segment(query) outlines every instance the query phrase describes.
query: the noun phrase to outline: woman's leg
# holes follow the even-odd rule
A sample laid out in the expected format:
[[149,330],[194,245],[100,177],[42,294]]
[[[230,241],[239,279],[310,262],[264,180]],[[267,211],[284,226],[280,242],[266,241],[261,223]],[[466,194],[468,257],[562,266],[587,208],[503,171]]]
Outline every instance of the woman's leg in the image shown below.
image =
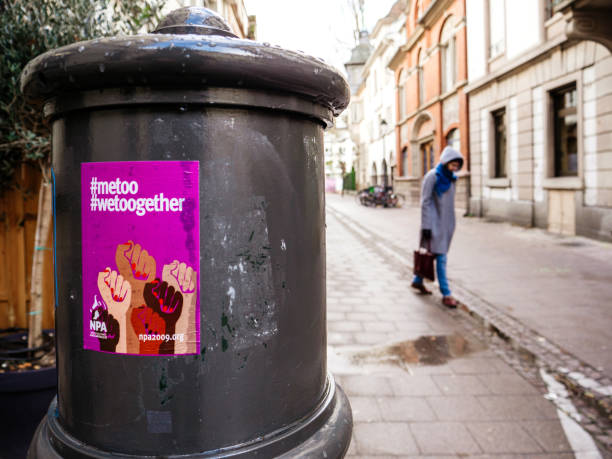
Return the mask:
[[450,296],[451,293],[446,275],[447,254],[436,254],[436,268],[440,290],[443,296]]

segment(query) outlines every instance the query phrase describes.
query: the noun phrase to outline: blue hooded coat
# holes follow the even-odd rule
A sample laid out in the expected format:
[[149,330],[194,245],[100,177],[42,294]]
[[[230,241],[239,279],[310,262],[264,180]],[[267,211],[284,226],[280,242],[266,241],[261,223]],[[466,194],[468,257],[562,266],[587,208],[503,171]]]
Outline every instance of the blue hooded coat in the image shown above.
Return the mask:
[[[421,229],[428,229],[432,231],[431,248],[432,252],[438,254],[446,254],[449,249],[454,232],[456,223],[455,216],[455,202],[456,180],[451,180],[450,186],[440,196],[436,191],[436,183],[438,179],[436,173],[436,167],[427,173],[424,178],[422,183],[421,200]],[[462,155],[456,150],[447,146],[441,154],[440,163],[444,165],[453,160],[460,160],[460,169],[464,161]]]

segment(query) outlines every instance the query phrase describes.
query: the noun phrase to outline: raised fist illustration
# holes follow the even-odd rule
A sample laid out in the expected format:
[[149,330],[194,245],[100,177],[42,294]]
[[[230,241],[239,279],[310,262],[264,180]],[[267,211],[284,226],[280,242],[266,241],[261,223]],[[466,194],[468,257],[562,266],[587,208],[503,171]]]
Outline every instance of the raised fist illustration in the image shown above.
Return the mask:
[[145,305],[132,309],[131,318],[131,323],[134,330],[139,341],[139,354],[160,354],[160,347],[165,339],[161,339],[166,333],[165,320],[149,307]]
[[91,318],[95,323],[104,324],[100,328],[98,336],[98,340],[100,344],[100,350],[110,352],[116,352],[117,345],[120,339],[121,333],[119,323],[107,310],[101,303],[97,303],[100,305],[91,309]]
[[[130,240],[127,243],[118,245],[116,250],[115,259],[119,273],[130,283],[132,290],[131,303],[128,317],[134,308],[145,305],[143,294],[145,284],[155,279],[156,271],[156,261],[150,254],[139,245]],[[139,345],[138,337],[132,327],[128,327],[126,331],[127,353],[138,353]]]
[[160,354],[174,354],[174,336],[176,323],[182,312],[183,306],[183,297],[182,293],[166,282],[157,279],[152,282],[145,285],[144,294],[144,298],[147,306],[164,319],[166,334],[171,338],[163,341],[160,347]]
[[104,271],[99,273],[98,278],[98,288],[101,296],[108,308],[109,314],[115,318],[120,331],[120,338],[116,348],[116,352],[127,353],[126,329],[127,331],[127,312],[131,302],[132,291],[130,283],[121,275],[107,267]]
[[176,290],[180,289],[183,294],[192,293],[195,291],[197,283],[197,272],[185,263],[182,263],[175,259],[172,263],[163,267],[162,280],[177,286]]
[[168,285],[174,287],[175,291],[180,291],[183,296],[183,309],[181,314],[176,323],[175,332],[177,336],[182,336],[182,339],[175,340],[174,351],[176,354],[197,353],[196,312],[197,288],[197,272],[185,263],[175,260],[170,264],[164,265],[162,275],[162,281],[167,282]]
[[151,255],[139,245],[130,240],[125,244],[118,244],[116,251],[115,258],[118,269],[125,279],[131,282],[142,283],[150,282],[155,278],[156,270],[156,261]]

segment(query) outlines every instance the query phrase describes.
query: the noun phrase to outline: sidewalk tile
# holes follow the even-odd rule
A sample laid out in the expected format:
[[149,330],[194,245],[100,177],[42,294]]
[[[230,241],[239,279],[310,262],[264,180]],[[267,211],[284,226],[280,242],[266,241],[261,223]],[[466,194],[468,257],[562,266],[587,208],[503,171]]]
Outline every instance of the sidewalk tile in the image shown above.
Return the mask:
[[383,420],[392,422],[397,421],[432,421],[437,418],[432,410],[423,397],[399,397],[381,397],[377,399],[381,414]]
[[366,331],[375,332],[394,332],[398,330],[393,322],[385,321],[377,321],[375,322],[364,322],[363,327]]
[[336,311],[327,311],[327,322],[343,321],[347,320],[347,318],[344,312]]
[[420,452],[419,451],[408,426],[406,423],[357,423],[354,427],[355,437],[357,441],[357,453],[366,456],[385,454],[392,455],[407,455]]
[[476,422],[467,424],[468,428],[482,449],[486,453],[537,453],[542,452],[542,448],[522,429],[519,423],[501,422]]
[[410,424],[410,428],[416,440],[420,450],[426,454],[468,454],[479,453],[482,451],[466,427],[459,423],[446,423],[414,423]]
[[477,399],[473,396],[447,396],[445,397],[428,397],[427,401],[433,409],[437,416],[442,421],[468,421],[489,420],[490,416],[487,411],[479,404]]
[[343,377],[343,388],[349,396],[360,395],[369,396],[367,395],[380,396],[389,396],[393,394],[393,392],[388,378],[379,376],[363,375],[347,375]]
[[371,322],[375,322],[379,320],[376,314],[375,313],[359,312],[351,312],[350,314],[346,314],[347,319],[352,320],[350,321]]
[[542,396],[522,395],[505,396],[495,395],[490,396],[477,396],[478,400],[482,406],[486,411],[488,419],[497,420],[531,420],[558,419],[555,406],[546,400]]
[[441,395],[440,391],[434,382],[431,376],[424,375],[412,376],[407,375],[404,377],[391,379],[390,383],[394,394],[398,396],[416,396]]
[[539,394],[538,390],[536,389],[524,379],[520,376],[516,374],[491,374],[487,375],[479,375],[478,377],[489,389],[494,394],[502,394],[506,395],[521,394]]
[[555,453],[564,452],[571,452],[572,448],[569,444],[563,430],[559,425],[559,421],[532,421],[520,423],[521,425],[540,445],[547,452]]
[[[563,454],[556,453],[554,454],[547,454],[543,453],[539,454],[532,454],[534,453],[526,455],[522,454],[495,454],[493,457],[491,454],[481,455],[470,455],[469,458],[472,459],[576,459],[576,457],[573,453]],[[588,458],[581,458],[579,459],[590,459]]]
[[327,336],[327,340],[328,344],[340,346],[354,344],[353,337],[351,333],[328,332]]
[[353,311],[353,307],[351,305],[345,304],[341,304],[335,301],[330,301],[329,297],[327,301],[328,311],[346,312],[348,316]]
[[328,329],[333,332],[348,332],[361,331],[363,330],[362,326],[360,322],[346,321],[339,321],[335,322],[328,322]]
[[452,360],[448,363],[455,373],[460,374],[476,374],[497,373],[504,368],[503,365],[498,365],[495,361],[500,359],[496,358],[482,358],[475,356],[471,356]]
[[425,365],[420,363],[418,364],[412,364],[408,366],[409,373],[413,376],[421,376],[428,375],[426,376],[439,375],[450,375],[454,374],[448,365]]
[[365,332],[361,331],[359,332],[354,332],[354,339],[356,343],[361,344],[381,344],[388,343],[393,341],[388,333],[378,332]]
[[350,402],[353,414],[353,418],[355,422],[369,422],[382,421],[382,418],[378,403],[374,397],[355,396],[350,396]]
[[444,395],[477,395],[490,394],[490,392],[484,384],[474,375],[456,375],[433,375],[432,377]]

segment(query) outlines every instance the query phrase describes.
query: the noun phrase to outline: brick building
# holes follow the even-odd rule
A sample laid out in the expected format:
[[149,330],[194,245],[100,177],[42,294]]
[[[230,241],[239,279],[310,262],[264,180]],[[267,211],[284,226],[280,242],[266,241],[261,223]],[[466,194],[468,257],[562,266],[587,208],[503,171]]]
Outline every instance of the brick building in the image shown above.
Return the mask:
[[418,0],[410,3],[405,24],[406,43],[397,50],[388,66],[395,72],[396,96],[396,150],[398,154],[398,166],[396,170],[395,185],[397,191],[405,194],[409,202],[418,204],[421,180],[425,173],[437,164],[441,152],[446,145],[455,146],[464,156],[467,162],[460,176],[456,206],[467,209],[469,185],[469,138],[467,97],[464,91],[467,79],[466,15],[465,0]]

